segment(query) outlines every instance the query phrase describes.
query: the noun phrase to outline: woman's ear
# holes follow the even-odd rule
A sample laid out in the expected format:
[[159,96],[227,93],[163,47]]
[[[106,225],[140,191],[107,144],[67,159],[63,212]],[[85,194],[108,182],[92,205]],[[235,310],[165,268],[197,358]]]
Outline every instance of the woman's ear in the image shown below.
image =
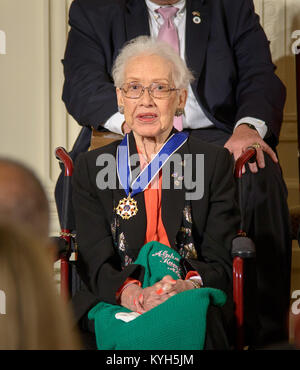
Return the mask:
[[122,92],[120,88],[116,88],[117,100],[118,106],[124,106],[124,102]]
[[177,109],[181,109],[183,110],[185,106],[187,99],[188,94],[187,89],[182,88],[179,92],[178,103]]

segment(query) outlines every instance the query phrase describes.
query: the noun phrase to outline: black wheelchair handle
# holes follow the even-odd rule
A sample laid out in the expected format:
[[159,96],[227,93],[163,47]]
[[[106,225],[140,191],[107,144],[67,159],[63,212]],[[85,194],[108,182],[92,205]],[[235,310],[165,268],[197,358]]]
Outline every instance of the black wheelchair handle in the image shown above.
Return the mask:
[[233,258],[238,257],[242,258],[243,259],[255,258],[256,254],[256,251],[254,243],[251,239],[245,236],[237,236],[237,237],[233,239],[231,253]]

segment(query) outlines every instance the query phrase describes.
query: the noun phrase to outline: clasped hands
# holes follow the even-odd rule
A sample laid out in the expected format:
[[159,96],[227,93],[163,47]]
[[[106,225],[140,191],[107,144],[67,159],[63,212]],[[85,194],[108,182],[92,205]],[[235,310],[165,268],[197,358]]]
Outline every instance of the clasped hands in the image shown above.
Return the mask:
[[144,288],[139,287],[137,284],[132,284],[125,288],[121,295],[120,300],[120,304],[125,307],[133,311],[141,313],[148,311],[157,306],[176,294],[190,289],[194,289],[193,284],[188,280],[181,280],[183,279],[174,280],[171,276],[167,275],[164,278],[150,287]]
[[[228,149],[234,156],[235,161],[250,147],[254,144],[259,144],[255,145],[257,154],[256,157],[256,162],[252,163],[249,163],[249,168],[252,173],[258,173],[258,168],[264,168],[265,166],[264,151],[268,154],[275,163],[279,163],[277,157],[275,153],[271,148],[261,137],[257,131],[250,128],[246,124],[242,124],[236,128],[233,133],[229,140],[225,143],[224,147]],[[245,172],[245,168],[243,168],[243,173]]]

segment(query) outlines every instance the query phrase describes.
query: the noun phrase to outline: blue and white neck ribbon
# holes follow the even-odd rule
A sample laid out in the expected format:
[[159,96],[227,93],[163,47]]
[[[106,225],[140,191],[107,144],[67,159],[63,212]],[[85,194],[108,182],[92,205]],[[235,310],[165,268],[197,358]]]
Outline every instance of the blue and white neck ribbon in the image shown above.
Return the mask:
[[132,178],[130,160],[130,156],[128,135],[127,133],[119,145],[117,151],[117,172],[119,180],[126,193],[126,195],[132,197],[137,194],[144,191],[155,177],[173,153],[174,153],[187,141],[189,133],[185,132],[179,132],[170,136],[170,137],[151,161],[132,182]]

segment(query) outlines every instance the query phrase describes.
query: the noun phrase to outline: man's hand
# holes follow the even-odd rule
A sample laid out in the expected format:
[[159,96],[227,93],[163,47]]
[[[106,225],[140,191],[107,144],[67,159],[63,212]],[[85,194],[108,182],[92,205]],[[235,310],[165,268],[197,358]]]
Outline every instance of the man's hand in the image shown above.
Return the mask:
[[[246,124],[242,124],[236,128],[233,133],[229,140],[225,143],[224,147],[228,149],[234,156],[235,162],[247,149],[247,148],[254,144],[258,144],[261,146],[256,149],[257,154],[255,163],[249,163],[250,172],[254,173],[258,172],[258,168],[265,168],[264,151],[268,154],[275,163],[279,162],[275,153],[267,143],[262,139],[257,131],[250,128]],[[242,170],[245,172],[245,169]]]

